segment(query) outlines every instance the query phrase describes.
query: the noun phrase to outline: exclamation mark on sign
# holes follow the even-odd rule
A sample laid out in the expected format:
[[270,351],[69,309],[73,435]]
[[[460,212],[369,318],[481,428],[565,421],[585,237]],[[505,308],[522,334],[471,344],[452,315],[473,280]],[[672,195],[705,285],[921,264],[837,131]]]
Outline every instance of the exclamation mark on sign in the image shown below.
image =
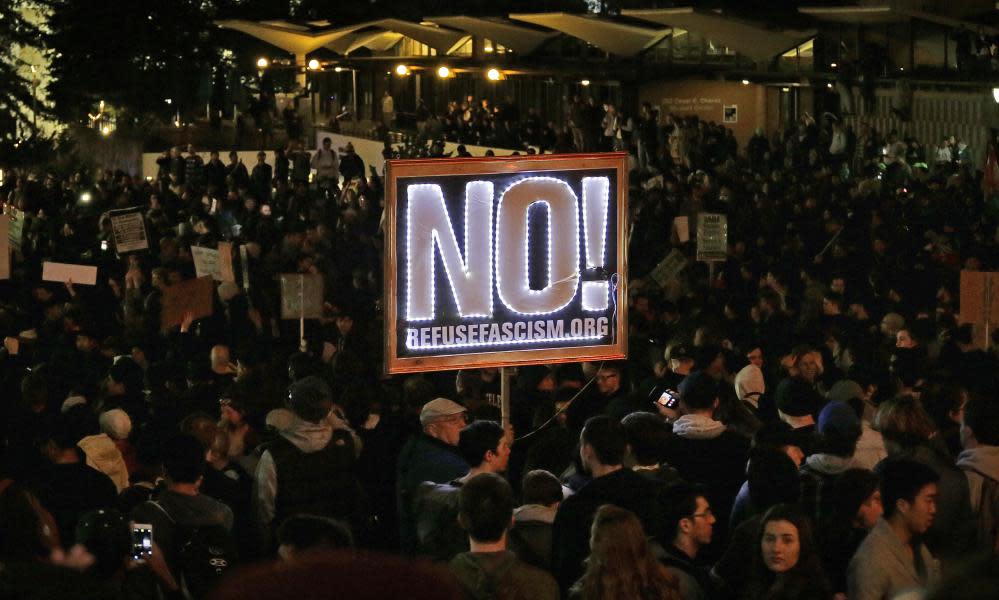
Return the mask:
[[582,281],[582,306],[584,311],[605,311],[609,304],[609,284],[604,266],[609,197],[609,179],[605,177],[589,177],[582,180],[585,254],[585,266],[587,271],[597,270],[597,273],[588,273],[591,277],[595,275],[602,279],[595,281]]

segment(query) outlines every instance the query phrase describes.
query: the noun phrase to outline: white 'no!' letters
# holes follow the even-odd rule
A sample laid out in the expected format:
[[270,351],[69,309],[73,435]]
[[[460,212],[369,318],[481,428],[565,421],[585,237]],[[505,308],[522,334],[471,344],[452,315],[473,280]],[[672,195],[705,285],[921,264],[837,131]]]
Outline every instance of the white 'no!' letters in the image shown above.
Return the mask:
[[[551,314],[567,306],[576,295],[580,278],[579,225],[579,201],[567,182],[552,177],[529,177],[515,183],[500,194],[496,217],[495,256],[496,289],[501,302],[513,312],[529,315]],[[435,318],[435,248],[439,251],[460,318],[493,317],[493,183],[475,180],[466,185],[464,208],[464,259],[461,254],[441,187],[435,184],[415,184],[407,186],[407,320],[424,321]],[[586,267],[592,269],[603,267],[610,182],[607,177],[589,177],[582,180]],[[548,212],[547,251],[547,282],[542,290],[531,290],[529,283],[529,211],[535,204],[541,204]],[[608,281],[586,281],[583,287],[583,310],[606,310],[608,303]]]

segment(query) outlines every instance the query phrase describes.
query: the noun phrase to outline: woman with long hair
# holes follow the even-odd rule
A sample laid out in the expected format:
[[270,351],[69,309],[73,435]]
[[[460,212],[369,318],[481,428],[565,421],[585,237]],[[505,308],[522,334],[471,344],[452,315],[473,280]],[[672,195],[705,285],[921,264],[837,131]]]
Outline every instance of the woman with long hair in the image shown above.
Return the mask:
[[592,523],[590,544],[591,552],[584,575],[570,590],[570,598],[581,600],[681,600],[677,581],[652,554],[641,523],[633,512],[611,505],[603,505],[598,510]]
[[772,507],[764,516],[760,526],[759,543],[755,552],[753,572],[749,582],[739,597],[743,600],[829,600],[832,596],[827,579],[823,571],[813,538],[811,525],[800,508],[793,504],[779,504]]

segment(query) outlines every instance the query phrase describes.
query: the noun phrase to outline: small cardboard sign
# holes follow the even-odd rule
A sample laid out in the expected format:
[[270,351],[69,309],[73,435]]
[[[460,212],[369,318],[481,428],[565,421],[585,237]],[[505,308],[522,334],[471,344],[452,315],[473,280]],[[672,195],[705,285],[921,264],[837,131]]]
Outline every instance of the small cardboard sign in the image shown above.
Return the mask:
[[149,249],[149,244],[143,215],[139,206],[109,212],[116,250],[120,254]]
[[182,323],[187,312],[191,312],[195,320],[213,315],[213,303],[214,283],[211,277],[206,276],[180,282],[167,287],[163,290],[161,318],[161,328],[165,331]]
[[6,215],[0,214],[0,280],[10,279],[10,242],[8,238],[10,223],[10,218]]
[[211,276],[215,281],[224,281],[235,282],[232,258],[232,245],[228,242],[219,242],[217,250],[203,247],[192,246],[191,251],[195,266],[197,277]]
[[52,262],[43,262],[42,280],[45,281],[67,283],[71,281],[74,285],[96,285],[97,277],[97,267],[95,266],[73,264]]
[[313,319],[323,317],[323,307],[324,289],[322,276],[317,274],[280,274],[281,298],[281,319]]
[[675,280],[688,264],[687,258],[677,249],[673,249],[653,270],[650,275],[653,280],[661,287],[666,287],[671,281]]
[[723,214],[711,213],[699,213],[697,220],[697,241],[696,260],[701,261],[725,261],[727,257],[728,244],[727,235],[727,216]]
[[689,223],[689,218],[686,216],[678,216],[674,218],[673,227],[676,233],[678,243],[683,244],[689,242],[690,238]]
[[990,331],[999,327],[999,272],[983,272],[962,270],[960,278],[960,309],[959,322],[964,323],[972,323],[975,343],[983,349],[988,348],[989,344],[987,326]]

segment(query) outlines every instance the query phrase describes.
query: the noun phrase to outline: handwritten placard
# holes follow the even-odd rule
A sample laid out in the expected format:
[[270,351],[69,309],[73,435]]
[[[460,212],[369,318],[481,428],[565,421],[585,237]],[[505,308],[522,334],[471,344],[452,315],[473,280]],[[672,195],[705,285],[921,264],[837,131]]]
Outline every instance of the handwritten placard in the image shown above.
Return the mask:
[[96,285],[97,275],[97,266],[91,266],[65,263],[49,262],[43,262],[42,280],[47,281],[78,284],[83,285]]
[[281,274],[280,278],[281,296],[281,313],[282,319],[295,319],[304,318],[309,319],[320,318],[323,313],[323,280],[321,275],[313,274]]
[[190,312],[195,320],[213,315],[213,303],[214,283],[211,277],[206,276],[173,284],[164,289],[162,299],[161,326],[164,331],[181,324],[186,313]]

